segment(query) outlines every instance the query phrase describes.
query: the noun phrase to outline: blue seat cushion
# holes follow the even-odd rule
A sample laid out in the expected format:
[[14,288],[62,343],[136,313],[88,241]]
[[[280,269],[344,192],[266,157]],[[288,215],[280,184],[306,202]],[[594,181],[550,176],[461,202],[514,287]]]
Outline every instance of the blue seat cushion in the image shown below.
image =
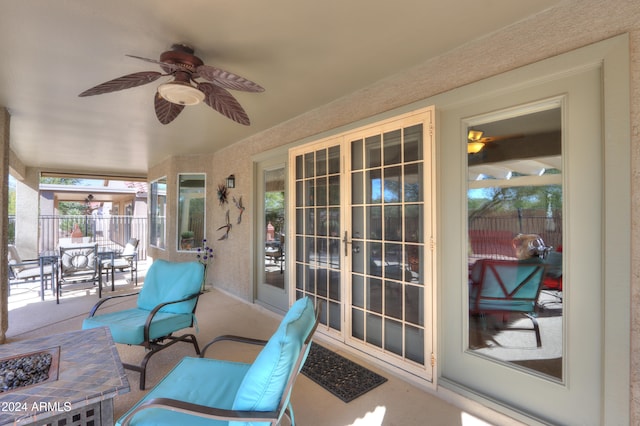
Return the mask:
[[295,302],[283,319],[275,334],[271,337],[254,362],[244,378],[236,396],[233,406],[233,410],[264,411],[273,411],[277,409],[286,385],[294,367],[304,343],[315,322],[315,315],[313,305],[309,298],[302,298]]
[[[535,302],[524,300],[480,300],[477,305],[477,311],[496,311],[519,312],[530,313],[535,310]],[[472,306],[475,306],[475,301],[473,298],[471,301]]]
[[[181,361],[139,402],[130,411],[146,400],[159,397],[176,399],[202,405],[225,409],[231,409],[235,395],[250,365],[246,364],[214,359],[186,357]],[[200,418],[159,408],[150,408],[135,415],[130,424],[133,426],[138,425],[161,425],[218,426],[227,425],[228,422]],[[124,416],[115,425],[119,425]]]
[[[86,329],[107,326],[109,327],[114,341],[119,343],[135,345],[141,345],[144,341],[144,326],[151,311],[135,308],[126,310],[113,312],[86,318],[83,322],[82,328]],[[158,311],[155,316],[150,328],[150,339],[153,339],[164,336],[181,329],[191,327],[193,315],[190,312],[185,314],[180,314]]]
[[[277,330],[252,364],[239,363],[222,360],[186,357],[175,367],[135,406],[118,421],[117,426],[136,407],[145,401],[155,398],[168,398],[223,409],[254,411],[275,411],[281,399],[287,383],[294,369],[306,338],[315,324],[315,313],[310,298],[304,298],[297,301],[286,314]],[[211,420],[176,412],[163,408],[151,408],[137,413],[131,421],[131,425],[171,425],[207,426],[238,425],[244,423]],[[251,423],[255,426],[263,423]]]
[[[146,275],[144,285],[138,296],[137,303],[139,308],[150,311],[160,304],[183,299],[199,292],[203,281],[204,273],[204,266],[198,262],[170,262],[159,259],[153,262]],[[162,308],[161,312],[184,313],[191,313],[195,306],[196,298],[188,301],[169,305]]]

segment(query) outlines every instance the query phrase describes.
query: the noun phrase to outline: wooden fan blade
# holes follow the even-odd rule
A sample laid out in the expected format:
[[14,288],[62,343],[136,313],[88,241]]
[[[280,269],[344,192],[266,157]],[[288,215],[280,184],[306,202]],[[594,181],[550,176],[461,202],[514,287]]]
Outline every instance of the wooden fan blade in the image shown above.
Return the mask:
[[155,97],[154,103],[156,115],[159,121],[164,125],[168,124],[174,120],[180,113],[184,109],[185,105],[175,104],[164,99],[160,94],[156,92]]
[[152,63],[159,65],[165,69],[169,72],[175,71],[181,68],[178,65],[164,62],[157,60],[141,57],[139,56],[126,54],[125,56],[126,56],[137,59],[147,62]]
[[256,83],[232,73],[212,66],[205,65],[197,66],[196,75],[201,77],[218,85],[225,88],[235,90],[251,92],[262,92],[266,89]]
[[248,116],[237,100],[225,89],[210,83],[197,83],[198,87],[205,95],[205,103],[209,106],[225,116],[243,125],[249,125],[250,121]]
[[105,82],[87,90],[78,95],[78,96],[82,97],[107,93],[126,89],[146,84],[156,80],[163,75],[159,72],[151,71],[140,72],[127,75]]

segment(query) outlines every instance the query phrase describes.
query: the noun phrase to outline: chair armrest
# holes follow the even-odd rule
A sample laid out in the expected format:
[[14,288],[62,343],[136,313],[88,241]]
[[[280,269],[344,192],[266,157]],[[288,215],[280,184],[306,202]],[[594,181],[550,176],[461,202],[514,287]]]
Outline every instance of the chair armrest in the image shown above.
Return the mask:
[[221,341],[231,341],[256,345],[264,346],[268,342],[267,340],[257,339],[234,335],[222,335],[215,338],[204,346],[204,347],[201,351],[200,357],[204,358],[207,349],[214,344]]
[[[207,349],[214,344],[221,341],[233,341],[235,342],[251,344],[263,346],[267,344],[268,340],[257,339],[234,335],[222,335],[215,338],[211,341],[205,345],[201,351],[200,357],[204,358]],[[318,302],[315,309],[315,323],[312,330],[309,334],[304,343],[309,343],[318,325],[321,311],[321,304]]]
[[119,295],[110,296],[102,299],[97,302],[92,308],[89,313],[88,317],[93,317],[96,312],[101,305],[106,302],[117,298],[128,297],[138,295],[139,291],[135,293],[130,293]]
[[164,307],[169,305],[183,302],[199,297],[202,293],[198,292],[179,300],[162,303],[154,307],[154,308],[150,313],[147,318],[144,328],[144,341],[149,343],[149,333],[150,327],[154,317],[160,309]]
[[121,254],[116,254],[114,257],[114,259],[123,259],[132,260],[137,258],[137,253],[133,254],[123,254],[119,253]]
[[39,266],[40,262],[39,259],[30,259],[28,260],[23,260],[20,262],[11,263],[10,261],[9,265],[11,267],[32,266]]
[[122,420],[121,425],[128,426],[131,420],[138,412],[152,408],[159,408],[204,418],[220,420],[246,422],[272,422],[277,419],[278,415],[276,411],[265,412],[251,411],[239,411],[215,408],[168,398],[154,398],[139,405]]

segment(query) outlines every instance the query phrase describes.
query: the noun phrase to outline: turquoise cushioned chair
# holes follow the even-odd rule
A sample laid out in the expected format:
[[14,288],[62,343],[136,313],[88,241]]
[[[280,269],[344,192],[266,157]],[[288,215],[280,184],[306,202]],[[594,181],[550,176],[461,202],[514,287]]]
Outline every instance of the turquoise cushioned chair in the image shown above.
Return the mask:
[[[143,346],[148,350],[140,365],[123,364],[125,368],[140,372],[140,389],[145,389],[146,364],[155,353],[180,341],[192,343],[197,354],[201,354],[195,335],[189,334],[175,336],[171,334],[194,325],[195,312],[204,274],[204,266],[198,262],[170,262],[156,259],[149,268],[141,292],[114,296],[100,300],[91,310],[88,317],[83,322],[83,329],[107,326],[110,330],[114,341],[118,343]],[[115,298],[128,297],[138,295],[136,308],[96,315],[97,310],[106,302]]]
[[[290,401],[291,391],[295,380],[308,354],[312,336],[317,326],[318,317],[309,298],[304,297],[295,302],[283,319],[277,330],[267,342],[260,340],[224,335],[206,345],[200,358],[186,357],[163,378],[161,382],[119,420],[116,425],[187,425],[191,426],[254,425],[277,425],[285,414],[293,426],[295,422]],[[245,343],[265,345],[252,364],[205,358],[204,353],[210,345],[223,340],[229,340]]]
[[540,262],[497,260],[482,259],[478,277],[475,270],[471,277],[472,281],[469,293],[469,308],[470,314],[483,317],[487,314],[501,314],[505,323],[506,316],[512,314],[523,314],[533,322],[533,329],[527,329],[510,327],[509,330],[534,330],[536,337],[537,347],[542,347],[539,326],[535,314],[545,272],[545,265]]

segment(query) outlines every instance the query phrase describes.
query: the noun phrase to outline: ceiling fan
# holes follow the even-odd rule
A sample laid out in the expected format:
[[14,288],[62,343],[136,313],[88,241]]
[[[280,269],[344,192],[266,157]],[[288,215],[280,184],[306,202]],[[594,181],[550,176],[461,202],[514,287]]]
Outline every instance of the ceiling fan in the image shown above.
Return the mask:
[[227,89],[251,92],[264,92],[264,87],[230,72],[204,64],[200,58],[194,55],[194,48],[183,44],[174,44],[169,51],[163,52],[158,60],[150,59],[132,55],[125,55],[133,58],[157,64],[165,73],[154,71],[146,71],[130,74],[102,83],[79,94],[80,97],[97,95],[131,88],[150,83],[164,76],[172,76],[173,80],[160,85],[156,91],[154,105],[157,118],[161,123],[166,125],[176,118],[186,105],[193,105],[203,102],[226,117],[244,125],[250,125],[250,119],[240,104]]
[[470,129],[468,132],[468,137],[467,150],[468,154],[475,154],[482,150],[488,143],[495,142],[502,140],[512,139],[516,138],[520,138],[524,136],[523,134],[518,134],[499,136],[484,136],[483,138],[484,133],[483,131]]

